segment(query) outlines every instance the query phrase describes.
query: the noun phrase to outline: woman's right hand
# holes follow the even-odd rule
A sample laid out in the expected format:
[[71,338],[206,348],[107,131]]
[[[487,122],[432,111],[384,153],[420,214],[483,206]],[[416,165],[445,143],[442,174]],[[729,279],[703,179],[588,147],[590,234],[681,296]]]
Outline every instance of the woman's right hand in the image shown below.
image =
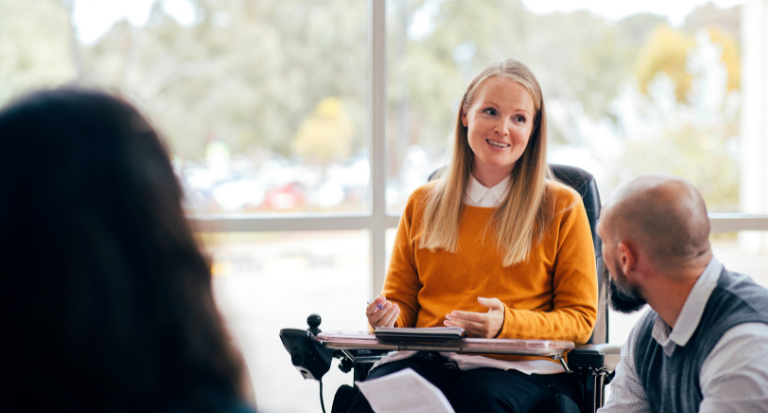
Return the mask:
[[369,324],[373,327],[393,327],[399,315],[400,311],[399,306],[395,303],[386,300],[383,294],[375,298],[366,308],[366,314]]

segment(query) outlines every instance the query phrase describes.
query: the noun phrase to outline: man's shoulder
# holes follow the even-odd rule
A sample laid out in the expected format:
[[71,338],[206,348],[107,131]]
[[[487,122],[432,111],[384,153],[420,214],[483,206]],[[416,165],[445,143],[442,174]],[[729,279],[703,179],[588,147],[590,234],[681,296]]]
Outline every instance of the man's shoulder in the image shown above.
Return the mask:
[[749,275],[742,273],[730,271],[723,265],[721,273],[718,278],[717,285],[720,288],[736,292],[741,292],[748,289],[753,290],[757,294],[768,296],[768,289],[756,283]]
[[728,301],[743,305],[744,310],[739,314],[729,314],[734,316],[738,315],[743,316],[749,315],[759,322],[768,322],[768,289],[758,284],[749,276],[742,273],[732,272],[723,267],[717,281],[717,285],[708,303],[709,307],[713,307],[723,308]]
[[768,363],[768,324],[756,322],[738,324],[728,330],[718,339],[717,343],[708,356],[705,365],[719,355],[725,353],[725,357],[721,357],[724,364],[735,362],[740,358],[749,357],[752,355],[756,358],[765,359],[765,363]]

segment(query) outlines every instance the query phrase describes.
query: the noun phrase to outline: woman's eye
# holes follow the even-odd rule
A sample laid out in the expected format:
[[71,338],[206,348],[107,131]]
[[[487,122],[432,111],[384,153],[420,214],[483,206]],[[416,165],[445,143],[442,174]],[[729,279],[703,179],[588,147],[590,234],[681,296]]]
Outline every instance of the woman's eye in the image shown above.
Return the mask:
[[517,115],[514,120],[520,123],[525,123],[526,120],[524,116],[520,115]]
[[484,112],[485,113],[492,116],[497,114],[496,110],[491,108],[487,108],[489,109],[485,109]]

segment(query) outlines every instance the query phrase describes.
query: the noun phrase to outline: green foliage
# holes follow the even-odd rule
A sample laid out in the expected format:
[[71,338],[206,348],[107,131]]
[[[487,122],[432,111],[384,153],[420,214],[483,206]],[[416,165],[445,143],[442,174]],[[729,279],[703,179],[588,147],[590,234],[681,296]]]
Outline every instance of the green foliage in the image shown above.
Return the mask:
[[628,143],[623,154],[616,161],[621,166],[610,185],[615,187],[621,182],[642,173],[664,173],[682,177],[690,181],[701,193],[711,212],[731,212],[738,211],[738,201],[739,173],[738,162],[732,151],[728,151],[727,142],[719,131],[709,129],[699,130],[690,125],[683,125],[656,136],[640,137]]

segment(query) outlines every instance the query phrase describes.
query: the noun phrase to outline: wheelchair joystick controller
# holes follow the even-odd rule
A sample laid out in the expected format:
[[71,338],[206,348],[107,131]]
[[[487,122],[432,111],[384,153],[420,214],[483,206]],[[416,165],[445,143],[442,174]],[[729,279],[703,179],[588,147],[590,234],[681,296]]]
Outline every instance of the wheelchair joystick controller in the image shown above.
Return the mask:
[[321,331],[319,328],[320,325],[322,320],[320,316],[317,314],[312,314],[307,317],[307,323],[309,327],[308,331],[312,333],[313,335],[317,336]]
[[306,330],[298,329],[282,329],[280,332],[281,341],[291,357],[291,361],[294,366],[305,379],[309,379],[320,380],[325,373],[330,369],[333,351],[325,348],[316,339],[316,335],[320,333],[319,325],[321,324],[321,317],[316,314],[311,314],[307,319],[307,323],[310,327]]

